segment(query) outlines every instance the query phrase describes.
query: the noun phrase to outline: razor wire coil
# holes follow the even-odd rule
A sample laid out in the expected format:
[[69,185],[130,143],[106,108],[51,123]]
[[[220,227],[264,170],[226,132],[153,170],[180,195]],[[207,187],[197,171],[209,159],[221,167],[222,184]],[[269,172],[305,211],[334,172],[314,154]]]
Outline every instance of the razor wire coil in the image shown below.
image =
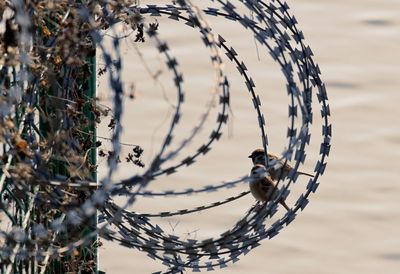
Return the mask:
[[[324,173],[329,152],[332,127],[329,121],[330,111],[325,86],[320,78],[320,68],[314,63],[312,50],[304,42],[304,35],[297,27],[297,20],[290,13],[288,4],[279,0],[266,2],[251,0],[235,1],[256,15],[255,19],[240,14],[235,5],[228,1],[218,0],[210,1],[211,7],[202,10],[189,0],[180,0],[168,5],[131,5],[121,1],[112,6],[106,1],[76,3],[71,6],[61,5],[55,14],[61,15],[58,31],[50,32],[44,40],[32,30],[38,26],[42,15],[40,6],[20,0],[5,1],[14,14],[14,24],[19,27],[19,46],[15,52],[5,46],[0,73],[0,82],[3,94],[0,106],[4,163],[0,181],[1,201],[0,212],[13,226],[0,229],[0,258],[8,274],[14,261],[34,258],[40,264],[60,254],[71,254],[76,248],[90,244],[90,239],[96,235],[124,246],[146,252],[150,258],[161,261],[167,268],[166,273],[180,273],[186,269],[198,271],[225,267],[259,245],[262,240],[272,238],[293,221],[309,202],[308,197],[317,190],[319,177]],[[215,34],[205,16],[221,18],[237,23],[252,34],[259,44],[265,47],[275,62],[280,66],[287,83],[287,91],[290,97],[288,112],[290,123],[287,133],[288,145],[280,160],[286,163],[294,158],[294,170],[283,184],[277,199],[259,208],[252,208],[230,229],[214,238],[205,240],[183,239],[176,235],[169,235],[156,223],[155,218],[186,215],[220,206],[241,198],[250,192],[243,192],[199,207],[154,213],[131,212],[127,209],[134,204],[138,197],[183,196],[226,189],[251,180],[249,176],[196,189],[191,187],[181,191],[150,192],[144,189],[158,177],[168,176],[194,164],[198,158],[207,154],[222,136],[224,127],[228,120],[231,97],[229,79],[223,70],[224,54],[241,75],[249,93],[257,118],[263,150],[268,151],[267,125],[255,84],[239,54],[220,34]],[[79,147],[76,136],[69,133],[76,122],[67,114],[69,106],[66,102],[55,136],[41,147],[37,144],[43,137],[34,120],[41,112],[39,91],[45,75],[49,72],[64,79],[61,84],[61,93],[56,98],[74,102],[74,74],[86,64],[74,64],[67,52],[60,66],[56,65],[58,43],[66,34],[62,28],[66,22],[79,22],[78,26],[86,26],[82,29],[72,28],[87,47],[81,53],[83,58],[91,54],[90,49],[97,47],[105,62],[106,74],[113,93],[113,118],[116,122],[111,140],[113,153],[108,157],[108,174],[97,183],[78,178],[53,178],[43,166],[53,153],[58,143]],[[121,122],[124,111],[122,104],[124,92],[121,76],[123,65],[119,39],[114,26],[121,22],[128,23],[151,39],[159,53],[164,58],[176,89],[176,106],[166,135],[160,149],[145,172],[117,182],[111,179],[117,168],[117,158],[120,153]],[[215,86],[218,91],[218,112],[214,127],[209,136],[193,154],[186,154],[185,149],[209,117],[210,109],[206,110],[193,132],[175,150],[167,151],[174,140],[173,134],[184,114],[181,107],[185,101],[184,76],[167,42],[163,41],[157,29],[147,23],[147,18],[163,16],[199,31],[204,45],[210,52],[210,59],[215,71]],[[307,145],[311,142],[309,127],[313,121],[312,100],[315,89],[322,120],[322,141],[314,172],[304,191],[298,198],[293,208],[269,226],[265,223],[278,212],[278,198],[289,196],[291,185],[297,181],[297,169],[305,162]],[[96,210],[100,210],[100,223],[91,232],[61,246],[56,242],[57,234],[65,230],[67,226],[78,226],[85,223]],[[63,214],[44,224],[29,218],[34,205],[49,202],[63,208]],[[90,196],[79,204],[74,203],[65,189],[86,189]],[[112,49],[105,46],[103,29],[113,32]],[[13,165],[27,168],[26,178],[9,171]],[[24,220],[19,225],[11,213],[18,206],[27,210],[17,216]],[[121,195],[129,198],[124,206],[118,206],[112,198]],[[19,149],[16,139],[20,135],[29,148]],[[16,89],[20,90],[21,98],[8,99]],[[169,164],[169,160],[181,156],[179,164]],[[33,50],[48,52],[35,57]],[[295,119],[301,119],[301,126],[296,128]],[[36,64],[36,59],[42,60],[43,64]],[[21,201],[30,201],[27,206]],[[41,153],[47,149],[48,155]]]

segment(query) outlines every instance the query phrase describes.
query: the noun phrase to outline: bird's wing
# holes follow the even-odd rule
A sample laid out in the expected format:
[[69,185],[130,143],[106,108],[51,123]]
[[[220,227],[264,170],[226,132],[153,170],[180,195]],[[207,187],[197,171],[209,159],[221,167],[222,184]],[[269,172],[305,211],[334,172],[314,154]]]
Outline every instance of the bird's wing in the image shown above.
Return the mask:
[[267,199],[271,199],[272,197],[272,193],[276,191],[275,185],[272,180],[272,179],[268,177],[264,177],[266,178],[263,178],[262,183],[261,182],[260,187],[263,193],[265,193]]

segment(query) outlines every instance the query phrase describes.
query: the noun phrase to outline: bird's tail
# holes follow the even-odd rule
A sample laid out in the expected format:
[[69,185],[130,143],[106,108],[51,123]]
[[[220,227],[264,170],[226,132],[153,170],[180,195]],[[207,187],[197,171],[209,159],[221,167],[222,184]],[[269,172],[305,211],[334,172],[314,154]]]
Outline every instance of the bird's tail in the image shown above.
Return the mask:
[[298,171],[297,173],[300,175],[305,175],[310,177],[314,177],[314,175],[309,173]]
[[288,211],[290,211],[290,209],[283,199],[280,199],[280,204],[284,207],[286,207],[284,208]]

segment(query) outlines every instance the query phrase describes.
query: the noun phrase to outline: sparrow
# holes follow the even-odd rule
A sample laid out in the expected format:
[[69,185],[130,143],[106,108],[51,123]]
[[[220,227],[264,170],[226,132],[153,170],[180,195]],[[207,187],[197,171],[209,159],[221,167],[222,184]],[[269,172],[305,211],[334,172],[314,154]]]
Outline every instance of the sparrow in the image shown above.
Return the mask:
[[[268,153],[268,164],[272,167],[269,171],[269,174],[274,181],[278,181],[277,180],[286,178],[290,172],[293,168],[292,166],[279,160],[279,157],[271,153]],[[251,158],[254,165],[260,164],[265,166],[266,161],[265,157],[265,153],[263,149],[256,149],[247,157]],[[297,174],[302,175],[311,176],[309,177],[314,177],[314,175],[305,172],[297,171]]]
[[[278,195],[279,190],[276,184],[268,173],[265,166],[260,164],[256,164],[251,170],[251,179],[249,185],[250,191],[255,199],[260,202],[267,202],[276,199]],[[290,211],[290,209],[285,202],[284,198],[280,197],[278,201],[286,210]]]

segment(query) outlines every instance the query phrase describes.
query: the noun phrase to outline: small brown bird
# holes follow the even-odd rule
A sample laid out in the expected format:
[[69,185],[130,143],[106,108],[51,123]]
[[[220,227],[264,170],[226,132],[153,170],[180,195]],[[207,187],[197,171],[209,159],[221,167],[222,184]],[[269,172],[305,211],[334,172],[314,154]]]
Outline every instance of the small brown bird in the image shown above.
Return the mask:
[[[263,202],[267,202],[276,199],[278,194],[279,190],[277,186],[273,181],[271,177],[269,176],[265,166],[260,164],[255,164],[251,171],[251,179],[249,184],[251,193],[257,201]],[[279,199],[279,203],[286,208],[285,209],[289,211],[290,209],[285,202],[285,200],[281,197]]]
[[[268,164],[272,167],[269,171],[269,173],[272,179],[276,181],[280,179],[283,179],[287,177],[289,173],[293,168],[290,165],[279,160],[279,157],[273,154],[269,153],[268,154]],[[247,157],[251,158],[254,165],[259,164],[266,166],[265,165],[266,161],[265,157],[265,153],[263,149],[256,149]],[[299,171],[297,171],[297,174],[302,175],[313,177],[314,175],[307,173]]]

